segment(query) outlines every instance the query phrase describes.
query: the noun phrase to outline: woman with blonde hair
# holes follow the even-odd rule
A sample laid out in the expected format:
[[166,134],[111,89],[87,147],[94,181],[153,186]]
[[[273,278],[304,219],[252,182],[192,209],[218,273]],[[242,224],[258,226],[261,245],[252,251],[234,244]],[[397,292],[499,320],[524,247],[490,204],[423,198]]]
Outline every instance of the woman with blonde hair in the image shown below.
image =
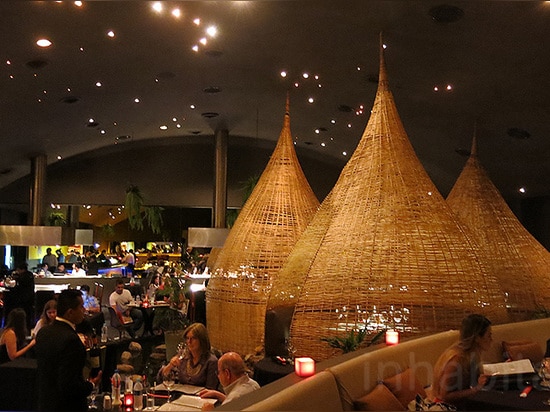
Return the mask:
[[46,302],[43,309],[42,314],[40,318],[37,322],[33,331],[33,335],[35,338],[40,329],[45,326],[52,324],[56,318],[57,314],[57,300],[53,299]]
[[489,349],[492,339],[491,323],[485,316],[478,314],[472,314],[463,319],[460,334],[460,341],[449,348],[440,356],[434,367],[434,375],[432,388],[435,401],[442,401],[458,406],[467,401],[468,397],[473,395],[484,387],[487,382],[488,376],[481,374],[481,353]]
[[209,337],[206,327],[200,323],[192,323],[184,332],[183,336],[186,348],[182,355],[176,354],[165,367],[164,365],[159,371],[158,378],[161,381],[163,375],[168,375],[172,369],[177,369],[178,383],[204,387],[208,389],[217,389],[219,383],[217,373],[217,368],[218,360],[212,352]]

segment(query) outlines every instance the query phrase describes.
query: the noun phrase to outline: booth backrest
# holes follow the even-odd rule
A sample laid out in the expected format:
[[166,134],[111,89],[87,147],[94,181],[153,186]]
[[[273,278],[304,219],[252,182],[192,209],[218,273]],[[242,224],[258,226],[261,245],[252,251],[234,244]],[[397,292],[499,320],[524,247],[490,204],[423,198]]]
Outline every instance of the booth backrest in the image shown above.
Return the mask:
[[297,411],[312,410],[313,404],[316,411],[332,411],[337,412],[342,411],[342,406],[336,382],[333,375],[327,371],[321,371],[315,375],[302,381],[296,385],[292,385],[279,392],[276,396],[272,396],[258,402],[244,409],[246,411]]
[[[370,392],[378,382],[411,368],[416,378],[422,386],[431,386],[433,375],[433,366],[443,351],[460,339],[458,331],[453,330],[402,342],[395,346],[388,347],[370,348],[322,362],[317,365],[318,374],[303,380],[293,374],[272,383],[218,409],[225,410],[272,411],[272,410],[335,411],[353,410],[353,402]],[[483,362],[491,363],[504,361],[502,345],[502,341],[529,340],[539,345],[542,352],[546,351],[546,342],[550,337],[550,318],[492,326],[493,342],[491,348],[483,354]]]

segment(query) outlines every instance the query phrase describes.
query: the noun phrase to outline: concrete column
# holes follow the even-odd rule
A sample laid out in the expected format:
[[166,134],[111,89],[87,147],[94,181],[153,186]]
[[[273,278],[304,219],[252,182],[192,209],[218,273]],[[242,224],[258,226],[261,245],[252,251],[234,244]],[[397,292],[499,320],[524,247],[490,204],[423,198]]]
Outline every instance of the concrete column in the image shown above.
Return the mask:
[[47,154],[38,154],[38,155],[31,157],[31,173],[30,202],[30,206],[29,225],[38,226],[44,225],[44,197],[46,181]]
[[215,171],[214,202],[214,209],[213,214],[214,228],[226,228],[227,192],[227,161],[228,139],[228,130],[216,130],[215,137]]

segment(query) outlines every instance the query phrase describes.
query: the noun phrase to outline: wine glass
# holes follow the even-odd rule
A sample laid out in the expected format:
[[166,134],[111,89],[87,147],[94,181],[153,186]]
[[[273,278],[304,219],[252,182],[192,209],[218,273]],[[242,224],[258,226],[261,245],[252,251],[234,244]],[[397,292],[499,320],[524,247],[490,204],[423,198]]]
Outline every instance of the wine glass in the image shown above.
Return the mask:
[[171,390],[173,389],[177,375],[177,370],[171,368],[168,372],[167,374],[163,374],[163,383],[166,388],[168,392],[168,401],[166,402],[170,403],[171,394]]
[[94,384],[92,388],[92,390],[89,396],[90,400],[90,404],[88,408],[90,410],[97,410],[98,408],[95,402],[96,397],[98,393],[99,387],[99,386]]

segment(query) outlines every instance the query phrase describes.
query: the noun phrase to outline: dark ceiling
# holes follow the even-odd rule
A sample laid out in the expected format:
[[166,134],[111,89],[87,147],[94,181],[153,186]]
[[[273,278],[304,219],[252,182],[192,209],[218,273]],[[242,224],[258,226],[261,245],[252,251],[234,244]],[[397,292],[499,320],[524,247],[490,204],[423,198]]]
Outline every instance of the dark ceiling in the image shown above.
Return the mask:
[[[349,158],[363,133],[376,90],[379,32],[383,32],[390,83],[403,123],[420,160],[442,193],[446,196],[464,165],[476,122],[480,159],[505,197],[550,195],[550,114],[550,2],[532,1],[377,1],[373,0],[315,1],[183,1],[161,2],[162,12],[153,10],[154,2],[130,1],[84,1],[80,6],[71,1],[0,1],[0,93],[0,139],[4,155],[0,157],[0,188],[30,173],[29,156],[45,152],[50,163],[112,144],[130,145],[137,140],[173,136],[212,135],[216,129],[228,129],[230,135],[273,140],[279,136],[286,92],[290,90],[292,129],[297,144],[316,152],[319,158]],[[47,48],[37,47],[36,40],[47,37],[53,44]],[[209,26],[217,27],[216,38],[205,34]],[[179,8],[179,19],[171,13]],[[517,191],[525,186],[525,195]]]

